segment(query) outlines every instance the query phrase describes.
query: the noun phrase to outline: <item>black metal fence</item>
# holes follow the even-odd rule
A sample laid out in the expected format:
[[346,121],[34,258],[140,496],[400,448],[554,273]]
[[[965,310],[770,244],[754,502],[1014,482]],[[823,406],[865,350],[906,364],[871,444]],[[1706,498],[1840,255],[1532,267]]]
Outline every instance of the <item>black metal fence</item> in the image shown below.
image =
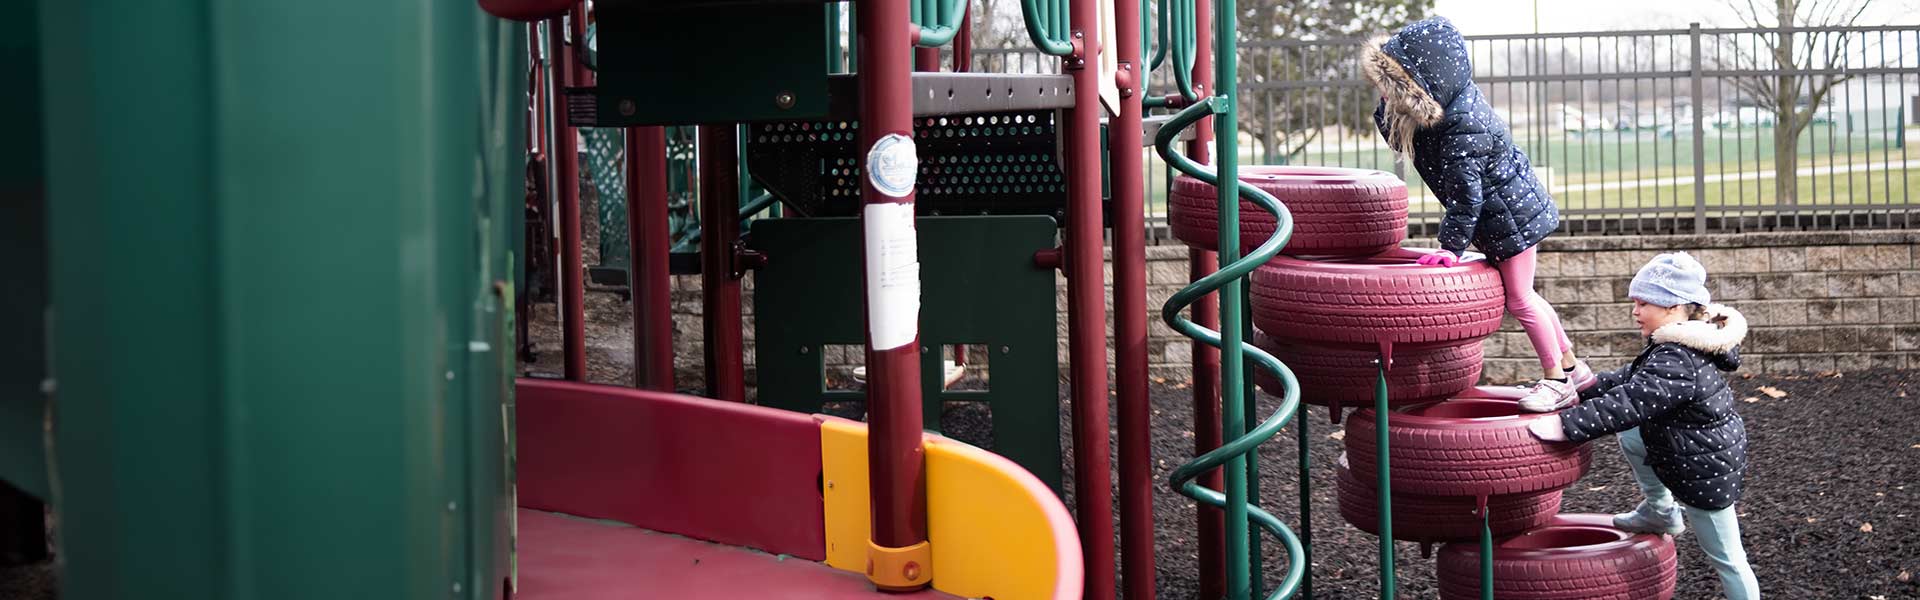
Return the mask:
[[[1579,234],[1734,231],[1914,226],[1916,208],[1911,191],[1920,183],[1920,163],[1908,153],[1907,136],[1920,131],[1915,114],[1920,105],[1920,26],[1711,29],[1695,26],[1685,29],[1468,37],[1477,84],[1506,122],[1561,208],[1565,232]],[[1370,119],[1378,96],[1360,76],[1357,61],[1363,38],[1315,40],[1257,40],[1243,43],[1240,117],[1246,163],[1364,167],[1395,171],[1409,182],[1414,229],[1432,229],[1443,209],[1422,180],[1384,146]],[[976,71],[1045,72],[1057,68],[1057,61],[1020,50],[975,49]],[[1149,158],[1149,222],[1164,222],[1164,168]],[[1164,68],[1155,73],[1153,94],[1172,89]]]

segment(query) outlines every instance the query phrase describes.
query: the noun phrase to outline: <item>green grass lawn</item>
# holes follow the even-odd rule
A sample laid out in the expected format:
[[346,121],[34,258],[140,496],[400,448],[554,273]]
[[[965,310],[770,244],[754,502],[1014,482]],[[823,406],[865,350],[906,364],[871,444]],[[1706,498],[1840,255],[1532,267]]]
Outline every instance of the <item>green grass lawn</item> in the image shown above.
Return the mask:
[[[1595,209],[1693,205],[1692,137],[1662,138],[1650,131],[1560,136],[1536,145],[1548,148],[1545,154],[1529,149],[1535,162],[1552,168],[1557,203],[1565,209]],[[1920,134],[1920,129],[1876,131],[1852,136],[1851,147],[1835,128],[1823,124],[1809,127],[1801,136],[1799,169],[1815,169],[1800,176],[1800,204],[1900,204],[1910,202],[1909,190],[1920,187],[1920,168],[1901,169],[1898,162],[1920,159],[1920,151],[1903,148],[1906,136]],[[1751,127],[1713,131],[1703,140],[1706,176],[1730,176],[1729,180],[1707,182],[1706,201],[1709,206],[1763,206],[1773,204],[1771,129]],[[1390,153],[1378,148],[1361,148],[1355,142],[1343,152],[1308,152],[1299,163],[1393,170]],[[1165,175],[1158,157],[1148,158],[1148,207],[1151,214],[1165,211]],[[1417,197],[1430,193],[1410,168],[1405,175],[1416,201],[1414,211],[1424,210]],[[1849,171],[1883,163],[1894,163],[1892,170]],[[1256,156],[1244,155],[1242,165],[1258,164]]]

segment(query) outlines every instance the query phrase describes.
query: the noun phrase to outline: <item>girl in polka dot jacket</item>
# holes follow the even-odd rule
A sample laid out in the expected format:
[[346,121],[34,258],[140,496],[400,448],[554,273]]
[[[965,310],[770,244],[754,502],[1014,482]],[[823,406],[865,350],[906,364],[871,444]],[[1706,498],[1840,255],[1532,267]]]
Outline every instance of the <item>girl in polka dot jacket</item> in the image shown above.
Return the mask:
[[1531,432],[1544,440],[1582,442],[1614,432],[1645,498],[1633,512],[1616,515],[1612,521],[1617,528],[1635,532],[1679,534],[1689,525],[1718,574],[1728,600],[1759,599],[1758,585],[1741,543],[1734,504],[1741,498],[1746,460],[1746,433],[1723,373],[1739,368],[1739,346],[1748,330],[1744,317],[1733,308],[1711,303],[1704,267],[1685,253],[1659,255],[1641,269],[1629,286],[1634,318],[1649,343],[1632,363],[1617,371],[1598,374],[1594,383],[1579,391],[1584,403],[1530,423]]
[[1434,17],[1411,24],[1391,36],[1368,43],[1361,61],[1364,74],[1382,96],[1374,119],[1394,150],[1411,161],[1446,210],[1438,237],[1442,252],[1421,257],[1420,264],[1450,267],[1460,260],[1469,244],[1477,247],[1502,274],[1508,310],[1526,332],[1542,367],[1542,379],[1521,403],[1524,408],[1541,413],[1572,405],[1576,388],[1592,378],[1592,372],[1577,357],[1555,311],[1533,288],[1537,244],[1556,229],[1560,216],[1546,188],[1536,179],[1527,156],[1512,143],[1510,132],[1472,81],[1471,59],[1461,34],[1444,17]]

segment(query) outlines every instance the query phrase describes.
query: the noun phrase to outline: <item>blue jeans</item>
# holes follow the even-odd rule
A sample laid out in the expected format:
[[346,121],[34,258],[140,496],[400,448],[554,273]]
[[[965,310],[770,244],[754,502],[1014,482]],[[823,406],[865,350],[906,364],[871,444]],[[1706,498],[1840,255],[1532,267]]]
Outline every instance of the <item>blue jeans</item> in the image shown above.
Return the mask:
[[[1709,511],[1682,505],[1687,525],[1719,576],[1727,600],[1756,600],[1760,598],[1759,586],[1742,545],[1735,507]],[[1670,512],[1676,504],[1675,498],[1646,463],[1646,448],[1639,429],[1635,428],[1617,434],[1618,441],[1650,509]]]

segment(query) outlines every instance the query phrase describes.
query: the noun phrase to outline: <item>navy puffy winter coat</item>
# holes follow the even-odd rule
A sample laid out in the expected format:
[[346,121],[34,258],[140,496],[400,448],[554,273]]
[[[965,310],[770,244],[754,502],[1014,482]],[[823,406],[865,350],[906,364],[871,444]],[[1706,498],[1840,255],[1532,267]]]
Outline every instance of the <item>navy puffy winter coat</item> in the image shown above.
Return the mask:
[[1391,36],[1369,42],[1362,60],[1363,72],[1385,98],[1375,112],[1376,123],[1397,151],[1411,154],[1415,168],[1447,210],[1437,239],[1443,248],[1460,255],[1470,243],[1495,262],[1513,257],[1537,244],[1558,227],[1559,214],[1549,194],[1533,173],[1528,157],[1512,143],[1511,133],[1473,83],[1469,53],[1461,34],[1444,17],[1433,17],[1409,25]]
[[1736,411],[1734,396],[1722,373],[1736,370],[1740,363],[1738,347],[1748,329],[1744,317],[1733,308],[1709,304],[1707,319],[1668,324],[1654,331],[1647,346],[1631,364],[1617,371],[1597,374],[1598,382],[1580,394],[1584,402],[1561,412],[1562,429],[1570,441],[1579,442],[1638,427],[1647,449],[1647,464],[1682,504],[1706,510],[1724,509],[1739,500],[1743,491],[1743,474],[1747,461],[1745,424]]

